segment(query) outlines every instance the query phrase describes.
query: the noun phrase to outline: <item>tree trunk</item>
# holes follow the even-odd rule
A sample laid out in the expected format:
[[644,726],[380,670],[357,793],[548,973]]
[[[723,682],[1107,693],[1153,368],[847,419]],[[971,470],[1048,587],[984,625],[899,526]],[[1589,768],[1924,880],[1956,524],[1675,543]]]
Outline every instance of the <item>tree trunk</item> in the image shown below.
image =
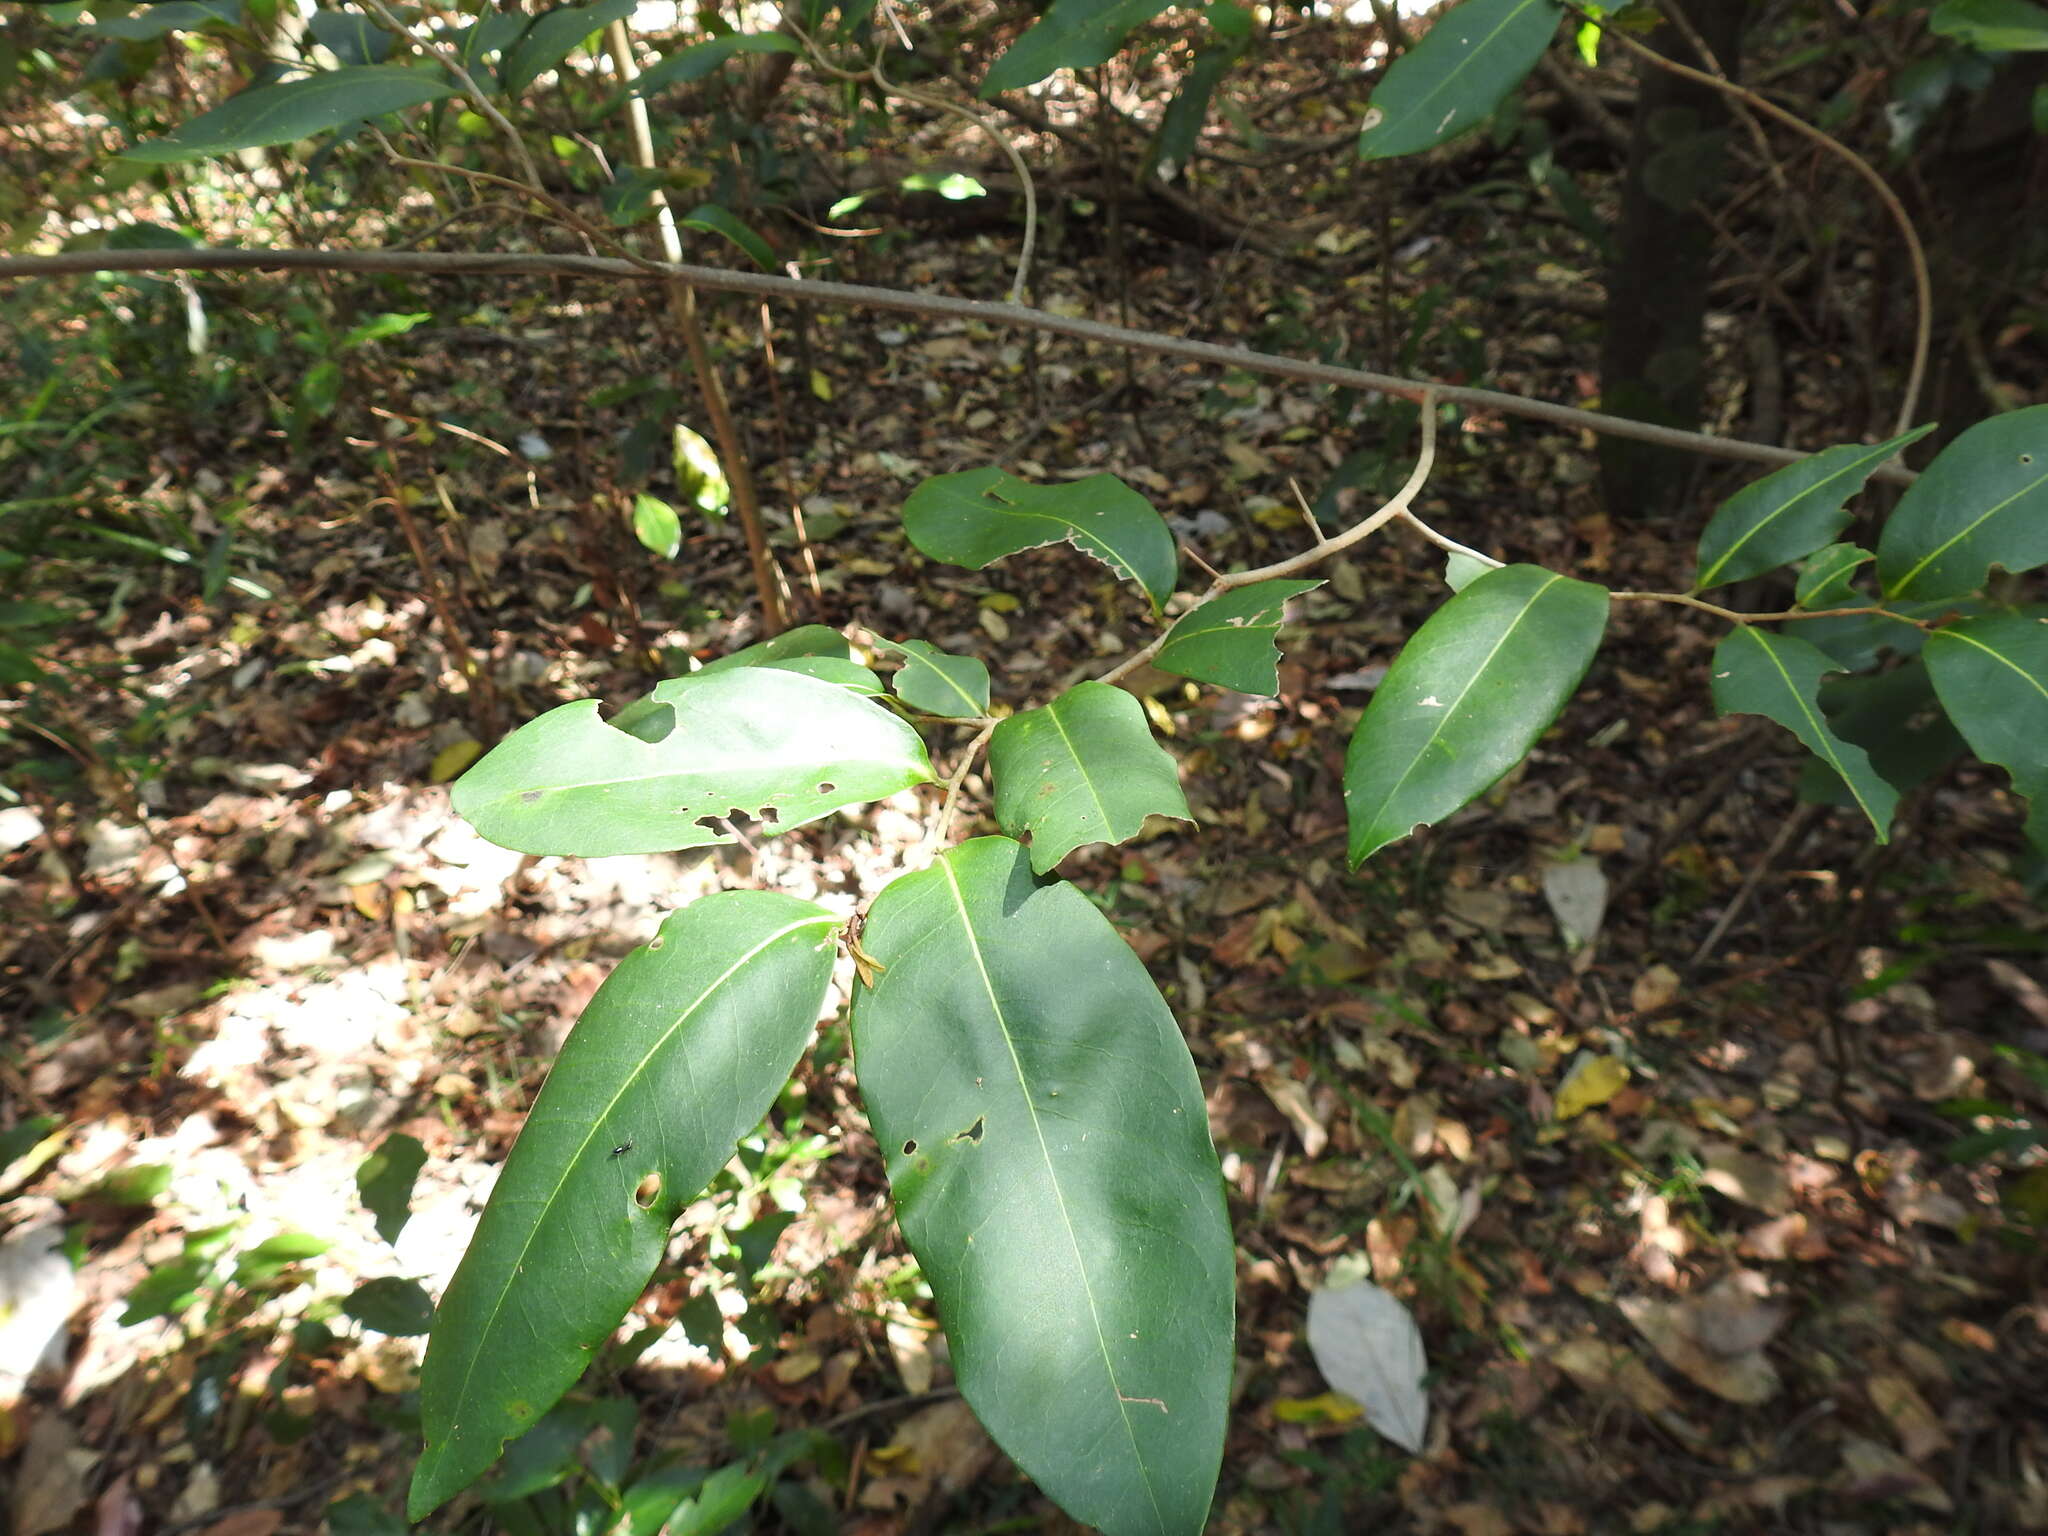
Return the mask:
[[[1696,205],[1711,201],[1721,183],[1729,115],[1722,92],[1642,63],[1639,95],[1608,294],[1607,324],[1602,353],[1602,409],[1637,419],[1698,430],[1704,381],[1704,338],[1712,233]],[[1668,515],[1692,464],[1685,455],[1608,436],[1600,445],[1603,488],[1610,514],[1636,517]],[[1736,77],[1746,0],[1687,0],[1686,14],[1724,71]],[[1696,68],[1711,69],[1678,30],[1666,24],[1647,40],[1660,53]]]

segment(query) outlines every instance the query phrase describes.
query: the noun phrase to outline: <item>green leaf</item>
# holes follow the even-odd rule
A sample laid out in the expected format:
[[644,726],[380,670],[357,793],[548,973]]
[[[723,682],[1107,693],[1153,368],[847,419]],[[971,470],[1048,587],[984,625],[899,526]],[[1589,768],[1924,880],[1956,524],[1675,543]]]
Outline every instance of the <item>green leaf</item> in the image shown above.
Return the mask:
[[1257,695],[1272,696],[1278,692],[1278,650],[1275,642],[1287,601],[1321,585],[1322,581],[1274,579],[1231,589],[1191,610],[1171,625],[1153,664],[1163,671]]
[[347,350],[367,343],[379,341],[405,333],[433,318],[432,312],[416,312],[406,313],[386,312],[351,329],[339,344],[338,350]]
[[788,631],[705,664],[695,675],[805,657],[826,657],[850,660],[850,646],[842,633],[825,625],[805,625]]
[[2023,0],[1944,0],[1928,20],[1928,31],[1988,52],[2048,51],[2048,8]]
[[683,227],[723,237],[741,250],[764,271],[775,271],[774,253],[764,239],[722,206],[704,202],[685,215],[678,216],[676,222]]
[[102,19],[81,31],[128,41],[149,41],[175,31],[200,31],[219,26],[232,27],[241,23],[243,10],[242,0],[169,0],[137,14]]
[[539,15],[504,59],[500,72],[500,91],[509,98],[519,98],[539,76],[560,64],[583,40],[615,20],[622,20],[632,15],[638,0],[598,0],[591,4],[559,7]]
[[1590,665],[1604,631],[1609,599],[1605,589],[1522,563],[1490,571],[1468,583],[1423,624],[1398,655],[1356,727],[1347,752],[1344,784],[1350,827],[1349,859],[1354,867],[1385,845],[1452,813],[1484,791],[1522,759],[1563,708]]
[[877,648],[902,655],[906,664],[891,678],[891,687],[904,703],[927,714],[949,718],[986,716],[990,702],[990,681],[987,667],[979,659],[948,654],[921,640],[907,639],[901,642],[877,641]]
[[203,1287],[213,1276],[212,1261],[188,1256],[173,1260],[151,1271],[128,1292],[128,1304],[118,1320],[121,1326],[132,1326],[158,1317],[175,1316],[196,1302]]
[[626,94],[634,96],[648,96],[670,87],[691,83],[710,75],[739,53],[801,53],[800,45],[792,38],[776,33],[748,34],[729,33],[691,46],[664,58],[638,76]]
[[1200,1087],[1185,1041],[1143,966],[1104,918],[1072,884],[1035,885],[1022,847],[1005,838],[980,838],[947,851],[932,868],[897,879],[873,901],[862,947],[887,969],[855,995],[851,1024],[863,1098],[885,1156],[899,1224],[933,1292],[961,1391],[993,1438],[1068,1514],[1113,1536],[1202,1531],[1219,1463],[1232,1369],[1234,1253]]
[[730,484],[713,447],[703,436],[679,421],[672,426],[672,471],[679,490],[705,515],[723,517],[730,501]]
[[348,66],[283,83],[258,86],[237,95],[164,136],[130,146],[120,158],[150,163],[170,163],[211,157],[243,149],[283,144],[447,97],[457,88],[436,69],[385,64]]
[[1967,619],[1931,633],[1923,653],[1938,696],[1974,754],[2010,773],[2015,791],[2030,802],[2029,839],[2048,847],[2048,608],[2036,607]]
[[326,47],[343,66],[380,63],[389,57],[398,40],[395,34],[375,24],[367,15],[323,8],[314,11],[307,19],[307,27],[316,42]]
[[[1832,733],[1868,752],[1874,770],[1902,796],[1948,766],[1966,747],[1937,700],[1926,665],[1917,657],[1886,672],[1827,679],[1817,695]],[[1801,770],[1800,797],[1815,803],[1855,808],[1855,797],[1840,777],[1820,759],[1809,757]]]
[[1699,539],[1696,591],[1747,579],[1809,554],[1827,544],[1849,520],[1843,506],[1876,469],[1933,429],[1932,423],[1876,445],[1837,445],[1779,470],[1737,492],[1718,508]]
[[647,1283],[666,1245],[671,1226],[772,1104],[813,1032],[833,964],[835,917],[815,905],[776,893],[725,890],[665,919],[656,939],[627,956],[599,989],[568,1038],[504,1167],[468,1251],[442,1300],[420,1379],[420,1408],[427,1445],[414,1474],[407,1510],[417,1521],[490,1467],[507,1441],[529,1429],[574,1381]]
[[1093,842],[1121,843],[1138,834],[1150,814],[1193,820],[1172,757],[1155,742],[1139,701],[1124,690],[1098,682],[1084,680],[1043,707],[1012,716],[996,727],[988,747],[996,821],[1014,837],[1030,836],[1031,865],[1042,874],[1075,848]]
[[1360,156],[1371,159],[1409,154],[1435,147],[1482,123],[1535,65],[1555,31],[1561,8],[1552,0],[1468,0],[1440,16],[1420,43],[1396,60],[1374,90],[1359,142]]
[[758,835],[773,835],[849,806],[879,799],[932,777],[925,746],[915,732],[885,709],[831,682],[773,668],[753,666],[707,671],[662,683],[630,715],[631,732],[601,720],[597,700],[582,700],[550,710],[513,733],[455,782],[454,808],[490,840],[522,852],[593,855],[668,851],[727,842],[734,836],[718,823],[735,813],[759,819]]
[[1054,486],[1033,486],[992,467],[930,478],[907,498],[902,513],[906,532],[916,548],[932,559],[978,569],[1008,555],[1064,539],[1108,565],[1119,577],[1134,580],[1145,590],[1156,614],[1173,590],[1177,576],[1177,554],[1171,532],[1151,504],[1111,474],[1100,474]]
[[798,673],[823,680],[869,698],[880,698],[884,691],[876,674],[864,666],[849,659],[824,656],[807,656],[757,662],[759,667]]
[[991,65],[980,94],[985,98],[1032,85],[1061,69],[1077,70],[1095,67],[1112,57],[1132,30],[1167,9],[1172,0],[1057,0]]
[[644,548],[665,559],[673,559],[680,549],[682,530],[679,515],[667,502],[646,493],[637,493],[634,500],[632,520],[635,537]]
[[1993,564],[2015,574],[2048,562],[2048,404],[1995,416],[1958,435],[1907,489],[1885,526],[1878,546],[1878,573],[1886,594],[1895,601],[1927,601],[1961,596],[1982,587]]
[[1871,821],[1879,842],[1886,841],[1899,794],[1874,767],[1866,750],[1834,734],[1817,701],[1822,678],[1840,669],[1837,663],[1819,648],[1791,636],[1744,624],[1732,630],[1717,647],[1712,666],[1712,693],[1721,714],[1746,713],[1761,715],[1789,729],[1842,779],[1858,807]]
[[1859,595],[1850,584],[1856,570],[1875,559],[1872,552],[1850,543],[1836,543],[1819,550],[1803,563],[1796,581],[1795,600],[1798,607],[1810,610],[1859,605]]
[[342,1311],[368,1330],[395,1337],[412,1337],[428,1333],[433,1323],[435,1310],[431,1299],[417,1282],[393,1276],[383,1276],[364,1282],[342,1303]]
[[1180,81],[1174,95],[1161,116],[1159,128],[1148,150],[1143,170],[1149,175],[1163,164],[1177,171],[1192,159],[1216,88],[1243,50],[1239,43],[1202,47]]
[[286,1232],[267,1239],[242,1253],[235,1264],[234,1279],[239,1284],[252,1287],[265,1285],[293,1266],[327,1252],[333,1245],[331,1240],[304,1233]]
[[410,1215],[409,1205],[417,1176],[426,1161],[426,1152],[420,1140],[403,1133],[390,1134],[357,1169],[356,1182],[361,1200],[374,1216],[378,1235],[388,1244],[395,1244]]

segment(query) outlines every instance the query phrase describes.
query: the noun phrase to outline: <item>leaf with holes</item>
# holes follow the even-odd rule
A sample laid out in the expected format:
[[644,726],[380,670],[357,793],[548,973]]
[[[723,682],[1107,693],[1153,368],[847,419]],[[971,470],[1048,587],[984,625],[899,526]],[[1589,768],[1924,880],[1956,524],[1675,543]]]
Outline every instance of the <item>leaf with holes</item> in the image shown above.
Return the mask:
[[[1841,739],[1866,750],[1874,770],[1902,796],[1943,770],[1967,749],[1938,699],[1924,661],[1917,656],[1890,670],[1827,678],[1817,696],[1830,730]],[[1821,759],[1809,756],[1801,769],[1799,796],[1812,803],[1856,808],[1856,799],[1842,779]]]
[[984,98],[1034,85],[1060,69],[1087,69],[1108,61],[1131,31],[1166,9],[1172,0],[1057,0],[991,65],[980,93]]
[[1108,565],[1119,577],[1134,580],[1145,590],[1156,613],[1173,590],[1177,577],[1177,555],[1171,531],[1150,503],[1111,474],[1100,474],[1054,486],[1033,486],[992,467],[927,479],[906,501],[901,515],[912,543],[928,557],[977,570],[1008,555],[1064,539]]
[[604,722],[595,699],[563,705],[522,726],[461,777],[454,787],[454,808],[492,842],[527,853],[598,855],[667,851],[732,841],[734,833],[720,824],[735,814],[760,820],[763,836],[787,830],[843,808],[879,799],[932,777],[926,749],[914,731],[890,712],[837,681],[766,665],[751,665],[668,680],[618,717],[624,726]]
[[1833,732],[1818,701],[1822,678],[1841,669],[1824,651],[1794,637],[1746,625],[1733,629],[1718,646],[1712,664],[1712,694],[1719,712],[1759,714],[1789,729],[1840,777],[1857,805],[1870,820],[1880,842],[1886,841],[1899,794],[1874,766],[1867,751]]
[[1097,681],[1079,683],[1045,706],[1009,717],[994,729],[989,748],[996,821],[1012,837],[1030,836],[1031,865],[1042,874],[1075,848],[1093,842],[1121,843],[1138,834],[1150,814],[1192,819],[1172,757],[1154,740],[1141,705],[1130,693]]
[[1476,577],[1448,600],[1405,644],[1357,725],[1347,753],[1344,783],[1350,827],[1349,858],[1354,867],[1383,846],[1462,807],[1520,762],[1575,691],[1600,643],[1609,607],[1606,590],[1529,565],[1512,565]]
[[2036,607],[1973,618],[1935,631],[1927,637],[1923,655],[1936,692],[1958,730],[1979,758],[2007,769],[2016,792],[2030,802],[2028,836],[2037,846],[2048,847],[2048,607]]
[[1870,474],[1907,446],[1933,430],[1931,423],[1877,445],[1838,445],[1778,470],[1738,492],[1719,506],[1699,539],[1696,591],[1747,579],[1822,549],[1848,521],[1845,502],[1864,485]]
[[382,64],[348,66],[286,82],[253,87],[178,127],[171,134],[130,146],[120,158],[153,164],[202,159],[238,150],[288,143],[453,95],[456,87],[439,70],[426,67]]
[[1163,671],[1257,695],[1272,696],[1278,692],[1278,650],[1275,642],[1287,601],[1323,584],[1318,580],[1277,580],[1255,583],[1223,592],[1178,619],[1168,631],[1153,664]]
[[1996,416],[1965,431],[1946,447],[1906,491],[1885,525],[1878,547],[1878,574],[1887,596],[1896,602],[1920,602],[1959,597],[1981,588],[1994,564],[2016,574],[2048,562],[2048,404]]
[[1368,159],[1406,155],[1435,147],[1482,123],[1535,66],[1556,29],[1560,8],[1553,0],[1469,0],[1438,16],[1429,33],[1411,50],[1397,58],[1372,93],[1368,117],[1359,140],[1359,153]]
[[852,1029],[862,1095],[885,1156],[899,1224],[935,1296],[961,1392],[998,1443],[1068,1514],[1113,1536],[1193,1536],[1203,1528],[1218,1468],[1232,1372],[1234,1251],[1200,1087],[1182,1034],[1139,959],[1072,884],[1035,884],[1023,848],[1007,838],[981,838],[949,850],[932,868],[897,879],[873,901],[861,943],[886,969],[854,998]]
[[985,717],[990,705],[990,680],[986,665],[976,658],[948,654],[921,640],[907,639],[901,642],[877,641],[878,648],[904,656],[906,662],[890,681],[895,694],[906,704],[927,714],[948,718]]
[[426,1444],[407,1500],[410,1519],[420,1519],[489,1469],[507,1442],[531,1428],[578,1378],[652,1276],[675,1220],[732,1155],[738,1139],[757,1124],[786,1082],[816,1025],[835,955],[835,916],[813,904],[768,891],[727,891],[708,896],[665,920],[656,939],[626,957],[594,996],[563,1047],[506,1163],[464,1258],[441,1301],[420,1379],[420,1410]]

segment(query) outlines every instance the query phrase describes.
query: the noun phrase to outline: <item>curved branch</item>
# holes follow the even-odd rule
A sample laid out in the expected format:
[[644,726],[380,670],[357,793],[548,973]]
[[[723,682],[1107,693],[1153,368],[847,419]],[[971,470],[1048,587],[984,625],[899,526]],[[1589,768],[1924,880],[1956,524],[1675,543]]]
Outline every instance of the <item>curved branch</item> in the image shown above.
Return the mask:
[[[1493,390],[1442,384],[1107,324],[1019,305],[680,263],[646,264],[583,255],[500,252],[467,253],[367,250],[197,248],[188,250],[82,250],[53,255],[0,257],[0,280],[107,272],[277,270],[406,273],[423,276],[577,276],[608,280],[681,280],[702,288],[766,298],[864,308],[977,322],[987,326],[1041,331],[1107,347],[1118,347],[1312,384],[1372,390],[1419,402],[1431,390],[1445,402],[1705,455],[1777,466],[1800,462],[1809,455],[1782,447],[1656,425]],[[1907,485],[1918,475],[1895,462],[1877,470],[1871,478]]]

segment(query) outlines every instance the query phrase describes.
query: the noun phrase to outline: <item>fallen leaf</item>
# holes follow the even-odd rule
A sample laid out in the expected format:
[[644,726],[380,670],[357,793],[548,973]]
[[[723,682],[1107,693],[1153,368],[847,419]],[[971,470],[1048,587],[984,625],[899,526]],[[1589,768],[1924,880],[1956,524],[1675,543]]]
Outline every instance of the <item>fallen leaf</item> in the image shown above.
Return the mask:
[[1677,1409],[1677,1398],[1632,1349],[1600,1339],[1587,1337],[1567,1340],[1552,1349],[1548,1358],[1585,1391],[1617,1393],[1645,1414],[1663,1414]]
[[1701,1148],[1702,1183],[1731,1199],[1773,1215],[1783,1214],[1791,1208],[1793,1196],[1789,1178],[1783,1167],[1775,1160],[1742,1151],[1726,1144]]
[[483,744],[473,739],[464,739],[443,747],[432,760],[428,773],[429,782],[436,784],[446,783],[457,777],[473,764],[482,753]]
[[1372,1282],[1362,1281],[1339,1288],[1316,1291],[1310,1298],[1307,1314],[1307,1342],[1320,1370],[1331,1386],[1360,1404],[1370,1425],[1380,1434],[1413,1453],[1421,1453],[1428,1424],[1429,1404],[1423,1380],[1427,1367],[1423,1340],[1411,1314],[1401,1302]]
[[1268,1097],[1292,1125],[1300,1139],[1306,1156],[1315,1159],[1327,1144],[1328,1135],[1311,1102],[1306,1084],[1283,1071],[1260,1072],[1258,1080]]
[[1904,1375],[1886,1373],[1871,1377],[1865,1386],[1871,1401],[1892,1425],[1906,1457],[1917,1463],[1950,1445],[1950,1436],[1927,1402]]
[[12,1536],[43,1536],[67,1527],[86,1498],[86,1475],[99,1459],[97,1454],[80,1446],[72,1426],[57,1413],[43,1413],[35,1419],[13,1478]]
[[1581,1054],[1575,1061],[1558,1088],[1555,1098],[1555,1118],[1561,1122],[1610,1102],[1629,1081],[1629,1068],[1616,1057]]
[[1651,967],[1636,979],[1631,989],[1631,1008],[1640,1015],[1662,1011],[1676,1001],[1681,989],[1681,979],[1676,971],[1668,965],[1660,964]]
[[1618,1307],[1662,1359],[1702,1387],[1731,1402],[1753,1405],[1768,1401],[1779,1389],[1780,1381],[1775,1368],[1754,1349],[1725,1356],[1708,1347],[1699,1336],[1700,1324],[1692,1304],[1662,1302],[1638,1296],[1619,1300]]
[[1610,885],[1594,859],[1582,858],[1546,865],[1542,875],[1543,893],[1568,947],[1583,948],[1598,938],[1604,919]]

